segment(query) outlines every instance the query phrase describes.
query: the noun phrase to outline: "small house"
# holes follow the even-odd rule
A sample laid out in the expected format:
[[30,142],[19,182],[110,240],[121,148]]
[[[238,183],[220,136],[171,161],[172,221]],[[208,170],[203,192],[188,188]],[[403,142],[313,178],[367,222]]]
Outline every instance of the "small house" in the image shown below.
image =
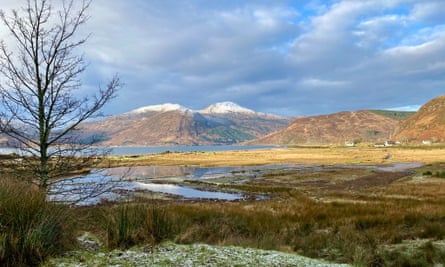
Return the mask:
[[390,147],[396,145],[396,142],[394,141],[389,140],[385,142],[385,146],[388,147]]

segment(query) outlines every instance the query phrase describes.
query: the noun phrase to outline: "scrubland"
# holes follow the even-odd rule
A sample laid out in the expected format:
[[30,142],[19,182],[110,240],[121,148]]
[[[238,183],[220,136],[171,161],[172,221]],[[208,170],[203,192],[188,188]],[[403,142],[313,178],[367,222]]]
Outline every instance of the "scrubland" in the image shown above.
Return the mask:
[[[158,155],[123,157],[111,157],[106,164],[110,166],[155,165],[224,166],[256,165],[276,163],[312,163],[314,167],[301,172],[280,170],[240,183],[226,183],[206,181],[208,187],[269,195],[268,199],[230,202],[220,201],[142,199],[129,203],[106,203],[93,207],[63,207],[69,213],[70,229],[74,236],[87,232],[97,237],[103,245],[99,250],[125,249],[137,246],[150,247],[166,241],[182,244],[202,244],[256,248],[292,253],[338,263],[348,263],[357,266],[430,266],[445,262],[445,182],[441,175],[445,170],[445,156],[443,148],[363,148],[309,148],[273,149],[256,151],[169,153]],[[356,166],[400,163],[398,162],[421,162],[425,165],[415,169],[387,172],[372,168],[361,168]],[[1,246],[5,243],[7,222],[1,221]],[[59,250],[40,255],[42,260],[62,254]],[[7,255],[3,246],[0,255]],[[81,262],[83,256],[76,256]]]

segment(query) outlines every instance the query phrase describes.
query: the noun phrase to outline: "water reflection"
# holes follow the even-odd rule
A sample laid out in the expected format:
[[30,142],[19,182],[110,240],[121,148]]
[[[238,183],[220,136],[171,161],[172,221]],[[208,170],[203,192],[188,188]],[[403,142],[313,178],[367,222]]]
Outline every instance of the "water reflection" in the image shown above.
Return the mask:
[[104,201],[119,201],[131,198],[133,192],[147,191],[173,195],[186,199],[205,199],[234,201],[235,200],[241,200],[245,198],[242,194],[200,190],[191,187],[169,184],[160,184],[145,182],[141,182],[141,177],[136,181],[127,177],[124,179],[109,175],[109,171],[123,174],[124,169],[117,170],[113,169],[106,172],[98,173],[94,173],[81,177],[59,181],[52,186],[48,198],[49,200],[73,205],[83,206],[99,204]]
[[301,170],[309,167],[314,168],[314,166],[309,164],[271,164],[269,165],[254,166],[214,167],[202,167],[180,166],[145,166],[121,167],[111,168],[104,170],[105,174],[116,177],[126,177],[133,180],[162,179],[163,178],[176,178],[184,180],[207,180],[221,178],[248,177],[256,177],[262,174],[274,171],[280,171]]
[[[152,166],[122,167],[106,169],[101,172],[94,172],[85,176],[61,181],[53,185],[50,190],[49,200],[71,203],[76,203],[76,205],[93,205],[105,200],[115,201],[127,198],[136,191],[155,192],[173,195],[186,199],[212,199],[233,201],[246,198],[241,194],[213,191],[199,190],[195,188],[181,185],[165,184],[168,181],[182,182],[188,180],[206,180],[215,181],[222,178],[223,182],[242,183],[263,175],[278,172],[296,171],[301,172],[314,172],[332,168],[367,168],[382,171],[403,171],[422,166],[422,163],[396,163],[392,165],[378,166],[366,165],[368,166],[357,165],[325,166],[306,164],[279,164],[256,166],[232,167],[197,167],[175,166]],[[257,199],[264,199],[264,196],[256,196]],[[160,180],[163,184],[159,184]]]
[[189,187],[167,184],[142,183],[137,183],[138,187],[151,191],[182,196],[182,197],[187,198],[209,199],[226,200],[230,201],[243,199],[245,197],[241,194],[227,193],[221,192],[205,191],[199,190]]

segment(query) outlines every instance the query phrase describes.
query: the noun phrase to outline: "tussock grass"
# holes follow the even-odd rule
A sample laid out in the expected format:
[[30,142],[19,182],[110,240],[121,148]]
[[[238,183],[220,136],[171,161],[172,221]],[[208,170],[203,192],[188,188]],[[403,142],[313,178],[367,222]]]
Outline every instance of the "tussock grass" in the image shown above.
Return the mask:
[[4,178],[0,180],[0,266],[37,266],[43,261],[50,256],[58,255],[70,248],[75,244],[75,229],[73,221],[67,208],[61,206],[46,202],[46,195],[38,190],[33,188],[27,183],[21,182],[14,180]]
[[96,207],[85,209],[90,211],[88,217],[84,223],[95,222],[95,228],[89,230],[101,232],[105,239],[106,246],[110,249],[119,248],[126,249],[138,244],[157,244],[173,237],[175,233],[174,226],[171,216],[165,208],[157,204],[124,204],[126,205]]

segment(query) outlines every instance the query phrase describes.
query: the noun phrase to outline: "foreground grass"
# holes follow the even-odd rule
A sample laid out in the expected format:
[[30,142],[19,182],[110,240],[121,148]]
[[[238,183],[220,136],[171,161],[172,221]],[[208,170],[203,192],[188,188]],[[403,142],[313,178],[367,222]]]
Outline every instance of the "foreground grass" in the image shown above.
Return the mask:
[[0,266],[38,266],[40,262],[51,256],[60,255],[68,249],[73,248],[75,237],[75,230],[73,226],[73,221],[67,208],[46,201],[46,195],[24,183],[2,177],[0,180]]

